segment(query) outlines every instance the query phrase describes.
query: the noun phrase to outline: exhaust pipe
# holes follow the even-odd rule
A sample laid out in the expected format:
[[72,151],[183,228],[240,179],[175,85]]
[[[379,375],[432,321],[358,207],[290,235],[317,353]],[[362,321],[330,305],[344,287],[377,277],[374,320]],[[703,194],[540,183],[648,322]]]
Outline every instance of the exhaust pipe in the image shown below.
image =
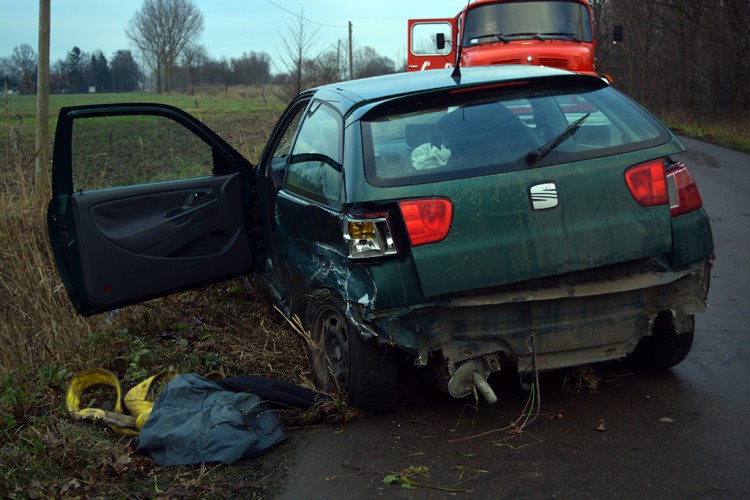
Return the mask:
[[496,403],[498,399],[494,391],[484,378],[476,371],[472,375],[472,379],[474,386],[480,392],[487,402],[488,404],[492,404]]
[[[491,386],[487,383],[487,379],[492,371],[478,357],[467,361],[458,368],[448,382],[448,391],[453,397],[460,398],[467,396],[476,388],[490,405],[497,402],[498,398]],[[491,366],[495,366],[495,363],[490,363]],[[499,363],[497,365],[499,370]]]

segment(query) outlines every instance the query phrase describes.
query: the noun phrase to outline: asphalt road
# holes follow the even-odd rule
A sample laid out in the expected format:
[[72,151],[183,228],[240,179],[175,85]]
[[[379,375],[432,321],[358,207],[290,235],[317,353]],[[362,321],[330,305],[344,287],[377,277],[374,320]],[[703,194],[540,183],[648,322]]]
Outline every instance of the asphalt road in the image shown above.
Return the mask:
[[[450,398],[419,383],[407,382],[407,394],[395,410],[338,428],[324,427],[305,431],[279,498],[413,498],[459,496],[477,498],[750,498],[750,433],[747,429],[750,416],[750,352],[745,315],[750,289],[750,156],[689,139],[683,139],[689,151],[679,156],[693,172],[711,220],[716,248],[716,260],[712,275],[709,312],[697,316],[695,345],[688,359],[669,372],[653,375],[635,374],[619,362],[592,366],[596,376],[582,378],[569,371],[542,374],[540,415],[520,433],[510,431],[508,425],[522,417],[528,397],[515,376],[500,375],[490,380],[501,399],[495,406]],[[427,474],[411,476],[422,485],[411,491],[382,481],[388,474],[407,471],[409,467],[421,467]],[[578,380],[597,382],[596,390],[577,385]]]

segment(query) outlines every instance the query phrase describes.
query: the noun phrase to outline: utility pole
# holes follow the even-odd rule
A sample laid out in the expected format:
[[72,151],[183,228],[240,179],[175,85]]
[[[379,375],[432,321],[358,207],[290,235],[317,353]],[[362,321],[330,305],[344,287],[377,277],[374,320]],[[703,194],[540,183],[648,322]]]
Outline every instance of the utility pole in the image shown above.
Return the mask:
[[352,31],[352,22],[350,21],[348,22],[349,34],[349,79],[352,80],[353,78],[353,51],[352,46],[353,48]]
[[341,79],[340,55],[341,49],[341,40],[340,37],[337,41],[336,65],[336,81],[340,81]]
[[50,29],[50,0],[39,0],[38,60],[37,77],[37,116],[35,172],[35,191],[40,194],[47,194],[43,189],[50,186],[50,181],[48,173],[49,157],[49,69]]

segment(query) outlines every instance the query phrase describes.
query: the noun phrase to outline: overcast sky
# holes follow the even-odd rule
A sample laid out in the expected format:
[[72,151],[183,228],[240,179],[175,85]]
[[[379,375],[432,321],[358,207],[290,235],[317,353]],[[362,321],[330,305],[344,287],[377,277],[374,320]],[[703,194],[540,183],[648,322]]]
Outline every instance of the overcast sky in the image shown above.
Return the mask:
[[[453,17],[460,9],[464,0],[369,0],[365,1],[317,0],[194,0],[204,17],[204,30],[200,40],[212,58],[240,56],[243,52],[266,52],[272,59],[278,57],[281,40],[289,33],[289,25],[301,11],[310,22],[310,27],[317,28],[320,39],[316,46],[319,51],[335,45],[338,39],[346,40],[348,36],[348,22],[352,23],[355,49],[367,46],[373,47],[379,54],[393,59],[397,64],[406,58],[407,19],[412,18]],[[51,36],[50,59],[52,63],[64,58],[75,45],[88,54],[100,49],[108,58],[118,49],[134,49],[124,35],[127,24],[142,5],[142,0],[51,0]],[[0,0],[0,57],[10,56],[15,46],[26,42],[38,53],[38,0]]]

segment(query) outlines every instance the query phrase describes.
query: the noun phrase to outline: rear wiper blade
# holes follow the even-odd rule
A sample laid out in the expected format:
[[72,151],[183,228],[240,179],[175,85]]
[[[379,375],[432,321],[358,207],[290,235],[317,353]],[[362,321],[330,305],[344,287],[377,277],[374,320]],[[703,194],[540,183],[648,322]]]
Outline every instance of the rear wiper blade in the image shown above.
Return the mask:
[[532,166],[538,162],[575,133],[583,123],[591,114],[587,113],[572,123],[560,134],[540,147],[528,153],[525,157],[525,161],[528,166]]

